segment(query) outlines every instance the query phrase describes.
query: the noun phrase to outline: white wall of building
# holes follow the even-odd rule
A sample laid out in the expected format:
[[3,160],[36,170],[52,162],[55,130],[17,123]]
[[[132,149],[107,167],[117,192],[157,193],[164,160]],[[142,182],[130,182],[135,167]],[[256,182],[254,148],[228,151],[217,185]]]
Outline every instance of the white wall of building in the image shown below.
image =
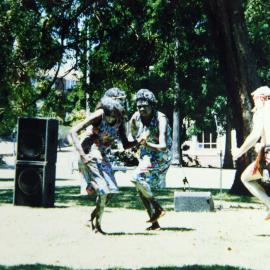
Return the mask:
[[[209,148],[205,148],[203,143],[198,142],[198,136],[192,136],[192,138],[184,143],[190,147],[187,151],[183,151],[185,161],[188,161],[188,158],[185,158],[185,154],[186,154],[193,159],[198,161],[201,166],[204,167],[215,167],[220,168],[221,165],[222,167],[224,157],[225,149],[226,136],[225,134],[223,135],[218,135],[216,141],[216,147],[214,144]],[[236,146],[236,133],[234,129],[231,133],[232,148]],[[190,166],[195,166],[197,162],[190,162]],[[209,145],[206,146],[209,147]]]

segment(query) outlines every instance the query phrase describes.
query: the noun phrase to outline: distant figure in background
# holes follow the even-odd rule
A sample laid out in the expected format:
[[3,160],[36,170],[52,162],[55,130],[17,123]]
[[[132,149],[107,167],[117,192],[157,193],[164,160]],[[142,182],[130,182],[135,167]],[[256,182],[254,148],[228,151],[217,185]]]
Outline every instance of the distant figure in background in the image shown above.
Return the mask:
[[169,126],[167,117],[156,109],[156,99],[153,93],[147,89],[140,89],[136,94],[136,103],[138,111],[134,113],[130,121],[130,135],[133,139],[139,137],[143,139],[139,147],[139,164],[136,170],[133,181],[150,218],[147,222],[152,223],[146,230],[159,230],[160,226],[157,220],[165,214],[165,212],[154,196],[152,189],[164,188],[166,175],[171,162],[171,147],[172,145],[171,130]]
[[266,86],[263,86],[256,89],[252,94],[255,106],[253,110],[254,113],[253,118],[253,125],[252,130],[240,148],[236,148],[232,150],[233,159],[236,160],[249,150],[251,147],[255,146],[258,140],[261,139],[261,149],[258,156],[256,161],[251,163],[245,170],[241,175],[241,179],[243,183],[249,191],[266,205],[268,213],[265,219],[268,220],[270,219],[270,198],[264,189],[256,180],[266,180],[263,174],[263,164],[268,164],[270,160],[269,145],[270,147],[270,88]]
[[[129,148],[138,144],[138,141],[129,142],[126,137],[125,129],[123,121],[124,108],[118,100],[110,97],[104,96],[101,100],[99,108],[88,116],[85,120],[73,127],[71,133],[71,137],[80,156],[81,161],[79,165],[79,170],[83,175],[87,182],[87,189],[90,194],[94,192],[97,196],[96,207],[91,214],[91,221],[92,229],[103,234],[105,234],[101,227],[101,221],[106,202],[108,202],[112,195],[119,192],[112,168],[106,154],[115,139],[119,137],[122,142],[124,148]],[[79,139],[79,133],[88,127],[88,137],[81,143]]]

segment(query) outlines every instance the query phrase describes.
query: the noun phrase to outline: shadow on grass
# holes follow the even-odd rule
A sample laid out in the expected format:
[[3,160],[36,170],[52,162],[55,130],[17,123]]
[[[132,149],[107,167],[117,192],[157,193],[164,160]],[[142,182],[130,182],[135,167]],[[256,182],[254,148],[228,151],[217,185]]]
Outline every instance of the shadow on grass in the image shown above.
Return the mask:
[[15,166],[14,165],[0,164],[0,169],[5,169],[3,170],[7,169],[11,170],[9,169],[15,169]]
[[[153,267],[145,268],[141,268],[137,270],[252,270],[250,269],[244,268],[231,266],[209,265],[211,266],[205,265],[188,265],[186,266],[179,267],[173,266]],[[1,266],[0,264],[0,270],[74,270],[74,268],[73,268],[58,266],[39,264],[29,264],[31,265],[27,265],[5,266]],[[109,268],[106,270],[129,270],[125,268],[120,268],[116,267],[117,268]],[[89,268],[88,270],[99,270],[96,268]],[[76,270],[80,270],[77,267]],[[87,270],[87,269],[84,268],[84,270]]]
[[258,234],[260,235],[256,235],[259,237],[270,237],[270,234]]
[[[96,196],[80,195],[80,186],[62,186],[60,187],[56,187],[55,194],[55,207],[59,208],[64,207],[76,205],[81,206],[95,206]],[[108,207],[117,208],[136,209],[140,210],[144,209],[143,205],[134,187],[120,187],[120,193],[114,195],[109,204]],[[157,199],[166,210],[167,211],[173,211],[174,191],[182,191],[182,189],[171,188],[167,188],[162,190],[155,190],[154,193]],[[211,190],[212,195],[214,200],[223,200],[231,202],[235,202],[256,203],[256,199],[253,198],[255,197],[230,195],[229,193],[225,192],[220,194],[218,189],[214,190]],[[13,189],[0,189],[0,204],[13,203]],[[210,191],[205,189],[190,189],[190,191]]]
[[143,235],[143,236],[147,235],[148,236],[153,236],[157,234],[153,233],[131,233],[119,232],[116,232],[112,233],[106,233],[107,236],[129,236],[127,235],[132,236],[139,236]]
[[191,228],[177,227],[163,227],[162,226],[161,231],[166,231],[181,232],[186,232],[193,231],[195,230]]
[[14,180],[14,178],[2,178],[4,179],[0,178],[0,181],[3,182],[13,182]]
[[0,190],[0,204],[7,203],[13,203],[13,190],[11,189],[2,189],[4,190]]

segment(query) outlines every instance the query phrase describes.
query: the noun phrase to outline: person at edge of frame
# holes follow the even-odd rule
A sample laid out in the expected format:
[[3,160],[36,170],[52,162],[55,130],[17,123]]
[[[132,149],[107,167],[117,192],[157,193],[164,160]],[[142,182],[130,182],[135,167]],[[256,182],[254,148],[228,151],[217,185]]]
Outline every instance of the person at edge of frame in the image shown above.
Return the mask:
[[256,197],[266,205],[267,209],[267,214],[264,220],[270,220],[270,198],[267,194],[265,190],[262,186],[257,180],[264,180],[265,178],[263,175],[263,166],[262,166],[265,161],[269,162],[270,128],[270,123],[269,119],[270,115],[270,88],[267,86],[261,86],[251,93],[255,106],[253,110],[253,125],[252,129],[250,133],[247,137],[242,145],[238,148],[232,148],[232,155],[234,160],[238,159],[252,147],[256,145],[259,139],[261,140],[259,154],[256,160],[249,165],[244,171],[241,176],[241,180],[250,193]]

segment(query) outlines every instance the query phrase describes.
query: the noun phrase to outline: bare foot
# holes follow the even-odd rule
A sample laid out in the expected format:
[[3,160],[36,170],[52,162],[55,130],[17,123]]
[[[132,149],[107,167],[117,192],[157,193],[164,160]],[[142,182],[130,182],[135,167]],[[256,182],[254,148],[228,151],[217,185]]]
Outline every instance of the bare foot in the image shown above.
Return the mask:
[[152,230],[157,231],[161,229],[158,223],[156,221],[155,223],[150,226],[151,227],[146,228],[147,231],[151,231]]
[[164,210],[160,210],[162,211],[159,211],[155,213],[154,214],[154,215],[150,218],[151,219],[146,222],[152,223],[156,222],[158,219],[165,215],[165,211]]
[[106,231],[105,233],[101,228],[100,224],[98,223],[96,223],[95,228],[95,233],[100,233],[104,235],[106,235]]

